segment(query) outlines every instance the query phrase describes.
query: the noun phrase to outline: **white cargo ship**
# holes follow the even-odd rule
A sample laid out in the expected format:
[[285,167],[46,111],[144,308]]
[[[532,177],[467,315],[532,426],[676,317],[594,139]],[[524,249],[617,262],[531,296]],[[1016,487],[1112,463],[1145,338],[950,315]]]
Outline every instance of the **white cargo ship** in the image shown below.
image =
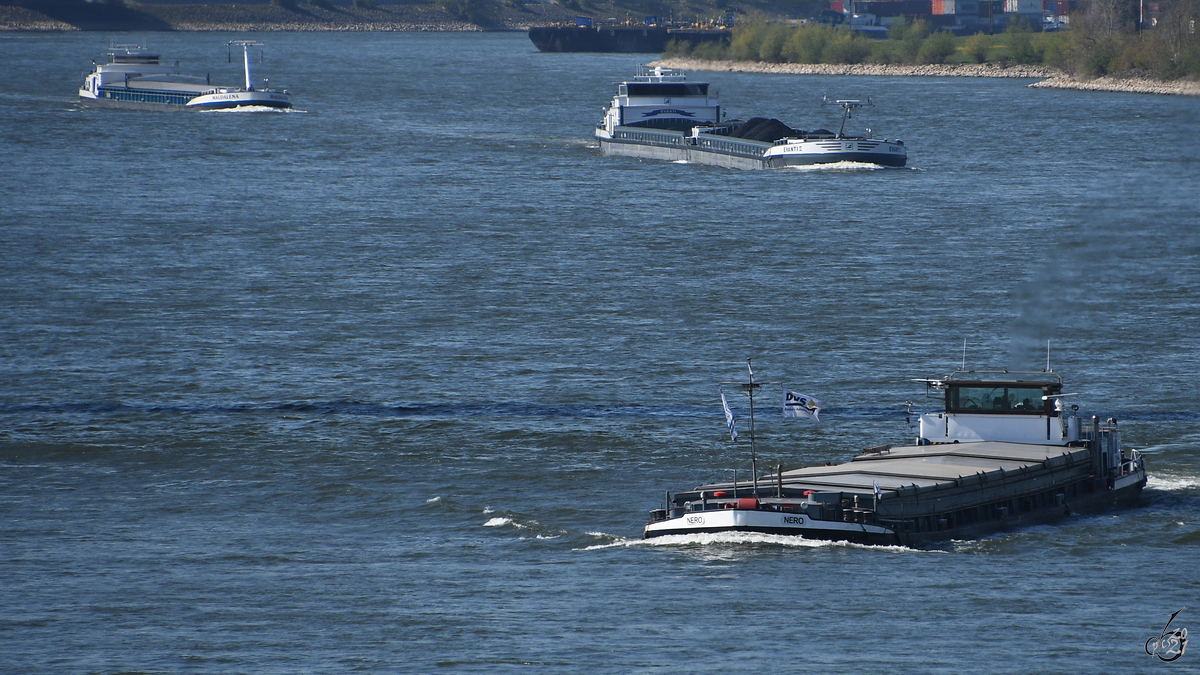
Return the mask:
[[908,156],[903,141],[874,137],[868,129],[866,135],[847,135],[844,124],[857,111],[872,101],[850,100],[825,101],[842,107],[841,126],[837,132],[823,129],[804,131],[791,128],[779,121],[755,118],[745,121],[724,121],[718,98],[705,82],[688,82],[685,74],[671,69],[642,67],[633,79],[618,83],[616,92],[595,132],[603,154],[704,164],[743,169],[760,169],[847,162],[893,167],[904,167]]
[[177,65],[162,64],[160,55],[150,53],[136,45],[118,45],[109,50],[105,64],[94,64],[94,71],[87,75],[79,91],[79,97],[87,105],[142,109],[216,110],[243,107],[292,108],[289,91],[254,87],[250,67],[250,47],[262,45],[252,41],[232,41],[229,46],[240,46],[243,52],[245,83],[243,87],[212,85],[209,77],[198,77],[181,74]]

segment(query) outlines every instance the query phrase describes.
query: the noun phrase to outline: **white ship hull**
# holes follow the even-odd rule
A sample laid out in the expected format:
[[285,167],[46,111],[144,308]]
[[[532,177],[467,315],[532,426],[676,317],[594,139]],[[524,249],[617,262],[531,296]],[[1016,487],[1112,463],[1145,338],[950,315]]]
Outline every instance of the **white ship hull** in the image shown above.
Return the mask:
[[876,542],[895,543],[895,533],[888,528],[867,524],[815,520],[803,514],[753,510],[723,509],[685,515],[681,518],[650,523],[644,527],[644,538],[659,536],[722,532],[754,532],[768,534],[798,535],[812,539],[857,541],[861,543]]
[[819,139],[807,140],[789,139],[774,143],[733,138],[715,134],[702,133],[691,136],[678,132],[618,126],[611,135],[604,129],[598,129],[596,134],[603,154],[608,155],[693,163],[740,169],[763,169],[848,162],[903,168],[908,158],[903,143],[878,139]]
[[206,110],[225,109],[239,107],[250,107],[291,108],[290,94],[270,90],[258,91],[237,91],[207,94],[199,96],[188,102],[186,107],[195,110]]
[[115,87],[105,86],[94,92],[84,88],[79,91],[80,100],[87,106],[148,110],[167,110],[172,109],[195,110],[212,110],[254,106],[284,109],[292,107],[289,93],[270,90],[262,91],[242,91],[236,90],[203,94],[199,92],[176,89],[159,89],[143,87]]
[[245,65],[245,87],[214,86],[207,79],[180,74],[177,65],[164,65],[158,55],[148,53],[133,45],[114,47],[106,63],[95,65],[94,71],[87,76],[79,90],[79,98],[85,105],[150,110],[210,110],[247,107],[292,108],[290,94],[285,90],[257,88],[252,85],[248,47],[259,43],[235,41],[228,44],[243,46]]

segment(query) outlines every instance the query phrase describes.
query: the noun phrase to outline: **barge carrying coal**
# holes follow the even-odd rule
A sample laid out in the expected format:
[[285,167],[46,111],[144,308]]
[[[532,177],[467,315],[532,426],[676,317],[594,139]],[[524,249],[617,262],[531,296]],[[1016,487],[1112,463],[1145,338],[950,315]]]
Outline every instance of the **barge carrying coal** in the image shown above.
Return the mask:
[[864,107],[873,105],[871,101],[850,100],[824,101],[842,107],[841,125],[836,133],[825,129],[809,131],[794,129],[775,119],[724,120],[724,112],[707,82],[688,82],[684,73],[666,68],[643,66],[633,79],[617,83],[617,90],[594,133],[603,154],[694,163],[741,169],[768,169],[799,166],[848,164],[881,167],[904,167],[907,161],[907,150],[903,141],[874,136],[868,128],[866,134],[846,134],[845,127],[852,114]]
[[530,28],[528,36],[540,52],[662,53],[670,41],[686,42],[693,46],[704,42],[729,40],[731,32],[725,29],[681,28],[670,28],[663,26],[638,26],[601,24],[597,26],[588,25],[566,26],[538,26]]
[[[919,415],[920,434],[914,445],[871,447],[845,464],[803,468],[759,476],[752,451],[752,480],[704,485],[668,496],[666,508],[655,509],[643,537],[735,531],[793,535],[820,540],[844,540],[863,544],[917,547],[951,539],[970,539],[996,532],[1134,504],[1146,483],[1144,460],[1136,450],[1122,450],[1116,420],[1079,417],[1076,406],[1065,406],[1062,378],[1050,369],[1040,372],[957,371],[943,378],[920,380],[942,402],[939,410]],[[761,385],[751,381],[735,384],[752,395]]]

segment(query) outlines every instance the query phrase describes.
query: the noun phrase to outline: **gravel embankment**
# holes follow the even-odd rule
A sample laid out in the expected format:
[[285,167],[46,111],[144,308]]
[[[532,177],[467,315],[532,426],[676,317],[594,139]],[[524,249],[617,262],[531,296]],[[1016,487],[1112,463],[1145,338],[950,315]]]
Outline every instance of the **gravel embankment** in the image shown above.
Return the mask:
[[685,58],[667,58],[651,64],[683,70],[704,71],[828,75],[920,76],[931,77],[996,77],[1038,79],[1029,87],[1173,95],[1200,96],[1200,82],[1190,81],[1161,82],[1149,79],[1104,77],[1094,80],[1076,80],[1057,69],[1043,66],[980,64],[956,64],[911,66],[864,64],[843,65],[821,64],[782,64],[755,62],[707,61]]
[[76,27],[64,22],[53,19],[41,13],[21,7],[0,5],[0,31],[64,31],[79,30]]

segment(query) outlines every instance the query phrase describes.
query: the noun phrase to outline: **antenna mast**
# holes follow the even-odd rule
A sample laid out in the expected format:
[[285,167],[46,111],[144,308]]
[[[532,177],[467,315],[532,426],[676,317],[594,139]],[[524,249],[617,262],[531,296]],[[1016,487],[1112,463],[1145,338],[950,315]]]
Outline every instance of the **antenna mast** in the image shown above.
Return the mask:
[[753,496],[757,499],[758,493],[758,477],[756,463],[755,430],[754,429],[754,390],[761,385],[756,385],[754,381],[754,374],[751,363],[751,359],[747,357],[747,367],[749,375],[749,382],[746,386],[750,403],[750,429],[751,451],[752,475]]
[[[756,382],[752,365],[752,359],[747,358],[747,367],[749,378],[749,382],[723,382],[719,385],[735,385],[742,388],[750,398],[750,434],[753,494],[756,499],[758,495],[758,483],[754,411],[754,391],[765,384],[776,385],[782,382],[772,382],[762,383]],[[735,492],[736,490],[736,477],[735,479]]]
[[247,91],[254,91],[252,80],[248,48],[251,46],[263,46],[263,43],[258,42],[251,40],[236,40],[228,42],[227,46],[239,45],[243,47],[244,59],[245,83]]

